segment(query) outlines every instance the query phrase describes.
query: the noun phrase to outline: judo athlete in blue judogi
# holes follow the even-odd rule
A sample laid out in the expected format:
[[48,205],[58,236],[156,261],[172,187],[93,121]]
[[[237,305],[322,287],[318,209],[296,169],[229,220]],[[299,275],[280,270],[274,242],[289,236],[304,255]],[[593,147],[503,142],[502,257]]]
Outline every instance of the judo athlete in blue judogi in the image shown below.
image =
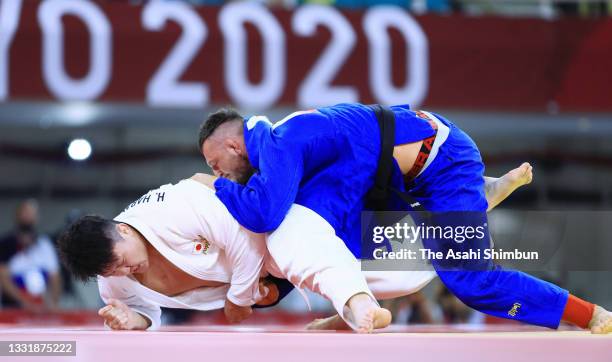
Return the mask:
[[[244,119],[236,112],[224,110],[211,114],[200,130],[200,148],[208,163],[219,178],[215,182],[216,194],[240,224],[254,232],[270,232],[280,224],[293,202],[314,210],[328,222],[357,258],[370,256],[362,254],[360,217],[366,206],[366,196],[375,184],[381,153],[380,114],[375,113],[374,107],[358,104],[340,104],[335,106],[293,113],[274,125],[264,116],[255,116]],[[432,113],[412,110],[406,105],[389,107],[395,119],[390,185],[397,190],[406,193],[426,210],[434,213],[435,224],[453,224],[476,227],[486,225],[487,199],[485,195],[484,165],[477,147],[470,137],[448,120]],[[468,261],[449,265],[448,261],[433,261],[433,265],[444,284],[465,304],[487,314],[556,329],[567,310],[583,307],[582,319],[568,318],[572,322],[586,328],[594,317],[594,311],[608,313],[602,308],[568,295],[566,290],[518,271],[502,269],[490,260],[479,260],[472,263]],[[386,204],[387,210],[410,210],[410,205],[398,197],[391,197]],[[487,229],[484,238],[467,240],[462,244],[482,249],[489,247],[489,237]],[[435,249],[454,247],[423,239],[425,246]],[[606,331],[612,329],[606,318]]]

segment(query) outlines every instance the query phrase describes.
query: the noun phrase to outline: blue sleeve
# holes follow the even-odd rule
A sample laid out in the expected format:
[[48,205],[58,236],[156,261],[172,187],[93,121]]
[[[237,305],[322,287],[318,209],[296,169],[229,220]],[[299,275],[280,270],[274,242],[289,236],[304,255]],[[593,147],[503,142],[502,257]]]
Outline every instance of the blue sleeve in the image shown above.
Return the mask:
[[217,179],[214,185],[216,189],[216,194],[240,224],[244,227],[254,232],[261,233],[273,231],[279,226],[295,200],[303,173],[303,161],[301,149],[287,145],[283,147],[277,143],[268,147],[261,147],[259,158],[259,172],[252,176],[245,186],[223,178]]

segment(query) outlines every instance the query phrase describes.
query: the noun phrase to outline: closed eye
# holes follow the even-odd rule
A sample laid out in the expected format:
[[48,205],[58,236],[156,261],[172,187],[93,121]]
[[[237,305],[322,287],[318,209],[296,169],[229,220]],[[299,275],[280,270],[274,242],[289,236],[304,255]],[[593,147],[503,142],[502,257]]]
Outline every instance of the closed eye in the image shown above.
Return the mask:
[[115,274],[117,270],[123,266],[125,262],[125,256],[120,263],[115,265],[111,272],[107,272],[105,276],[111,276]]

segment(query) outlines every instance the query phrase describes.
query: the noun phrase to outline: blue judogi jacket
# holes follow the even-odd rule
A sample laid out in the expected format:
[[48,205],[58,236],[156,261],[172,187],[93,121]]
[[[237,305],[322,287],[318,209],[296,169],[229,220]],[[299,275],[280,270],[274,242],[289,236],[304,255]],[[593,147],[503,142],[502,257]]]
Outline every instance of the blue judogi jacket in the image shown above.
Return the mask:
[[[292,204],[296,203],[312,209],[328,221],[356,257],[360,257],[360,216],[364,206],[364,197],[373,184],[380,151],[380,138],[377,120],[373,111],[366,106],[359,104],[340,104],[335,106],[304,112],[296,112],[274,125],[262,117],[252,117],[245,122],[244,133],[249,160],[257,171],[244,186],[221,177],[215,182],[216,194],[242,226],[256,232],[271,232],[279,226]],[[426,121],[416,116],[408,105],[392,106],[397,122],[395,144],[411,143],[432,136],[434,131]],[[396,163],[394,173],[395,187],[403,187],[401,173]]]

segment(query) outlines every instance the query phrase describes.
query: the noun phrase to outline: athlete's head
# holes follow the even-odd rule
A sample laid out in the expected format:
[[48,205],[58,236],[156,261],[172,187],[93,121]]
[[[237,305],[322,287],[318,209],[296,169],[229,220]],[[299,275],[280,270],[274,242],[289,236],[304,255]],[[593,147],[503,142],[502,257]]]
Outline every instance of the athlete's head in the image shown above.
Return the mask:
[[216,176],[227,178],[240,183],[246,183],[253,173],[254,169],[249,161],[244,139],[243,122],[243,117],[235,111],[230,109],[222,109],[210,114],[200,128],[199,135],[199,148],[204,157]]
[[93,215],[87,215],[78,219],[65,230],[58,241],[58,246],[60,257],[65,265],[77,279],[86,280],[93,278],[97,275],[108,276],[122,276],[135,273],[144,273],[148,268],[149,264],[146,243],[146,239],[137,231],[129,225],[117,222]]

